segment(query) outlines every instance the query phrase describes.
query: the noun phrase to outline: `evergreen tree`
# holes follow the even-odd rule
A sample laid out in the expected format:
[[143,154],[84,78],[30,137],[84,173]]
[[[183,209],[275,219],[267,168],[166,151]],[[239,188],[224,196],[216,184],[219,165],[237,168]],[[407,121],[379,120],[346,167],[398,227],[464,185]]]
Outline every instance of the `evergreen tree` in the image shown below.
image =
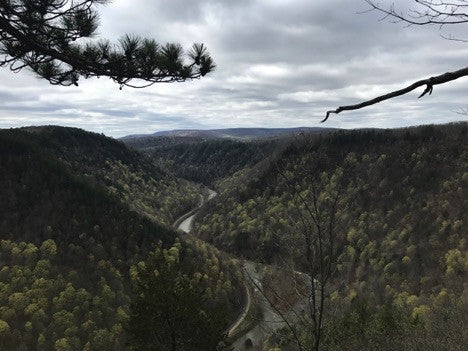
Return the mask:
[[220,305],[208,300],[206,292],[201,283],[194,283],[187,274],[184,274],[179,259],[179,252],[177,246],[173,246],[170,250],[157,249],[152,257],[144,264],[140,263],[136,280],[137,291],[135,300],[132,304],[128,330],[130,338],[130,343],[134,350],[183,351],[204,351],[227,350],[223,342],[227,325],[225,318],[226,313]]
[[[9,66],[12,71],[16,72],[26,68],[32,69],[38,76],[46,79],[55,85],[78,85],[79,78],[107,76],[121,86],[141,87],[160,82],[179,82],[202,77],[214,69],[215,65],[203,44],[194,44],[190,51],[185,52],[180,45],[171,43],[160,46],[155,40],[126,35],[115,46],[106,40],[87,40],[83,42],[77,39],[92,38],[98,27],[98,16],[94,5],[106,4],[109,0],[40,0],[36,1],[24,0],[0,0],[0,66]],[[134,84],[134,80],[138,81],[138,86]]]

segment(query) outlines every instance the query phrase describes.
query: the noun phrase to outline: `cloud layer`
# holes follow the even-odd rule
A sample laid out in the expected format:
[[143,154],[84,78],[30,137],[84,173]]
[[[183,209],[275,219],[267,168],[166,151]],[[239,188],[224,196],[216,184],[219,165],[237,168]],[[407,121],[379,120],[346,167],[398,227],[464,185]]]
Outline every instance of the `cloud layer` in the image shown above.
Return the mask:
[[[101,9],[101,36],[116,40],[126,32],[155,38],[161,42],[179,42],[188,48],[194,42],[205,42],[218,66],[217,70],[202,80],[179,84],[161,84],[142,90],[122,89],[105,78],[82,81],[79,87],[55,87],[25,71],[15,75],[3,67],[0,71],[0,128],[30,125],[56,124],[79,127],[117,137],[125,135],[171,129],[194,128],[318,126],[326,111],[344,104],[355,103],[398,88],[421,78],[466,66],[468,44],[441,39],[439,27],[408,27],[380,20],[379,13],[360,13],[368,8],[364,0],[228,0],[170,1],[118,0]],[[464,119],[456,111],[468,106],[468,78],[435,88],[434,95],[418,100],[415,93],[362,110],[333,116],[326,126],[348,128],[371,127],[395,127],[427,123],[438,123]]]

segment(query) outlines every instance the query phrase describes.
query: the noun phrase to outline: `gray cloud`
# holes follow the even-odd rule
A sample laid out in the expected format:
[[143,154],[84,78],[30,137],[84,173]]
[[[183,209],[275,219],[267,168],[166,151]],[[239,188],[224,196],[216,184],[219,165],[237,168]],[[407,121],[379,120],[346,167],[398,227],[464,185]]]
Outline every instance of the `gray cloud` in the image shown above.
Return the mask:
[[[101,35],[115,40],[127,32],[155,38],[160,42],[177,41],[188,47],[194,42],[206,42],[218,66],[214,73],[199,81],[170,85],[157,85],[144,90],[119,89],[116,85],[105,79],[84,80],[79,87],[54,87],[26,72],[15,74],[0,68],[0,128],[36,124],[59,124],[79,127],[115,136],[167,129],[251,126],[285,127],[294,126],[316,126],[327,110],[344,104],[355,103],[398,88],[415,80],[465,66],[468,53],[468,44],[444,40],[436,27],[406,28],[402,25],[381,21],[377,13],[357,14],[367,8],[364,0],[237,0],[211,0],[189,1],[184,0],[134,1],[118,0],[101,9]],[[349,128],[366,127],[395,127],[427,123],[445,122],[467,118],[453,112],[467,106],[468,80],[462,80],[436,88],[433,95],[418,101],[416,93],[363,110],[334,116],[326,126]]]

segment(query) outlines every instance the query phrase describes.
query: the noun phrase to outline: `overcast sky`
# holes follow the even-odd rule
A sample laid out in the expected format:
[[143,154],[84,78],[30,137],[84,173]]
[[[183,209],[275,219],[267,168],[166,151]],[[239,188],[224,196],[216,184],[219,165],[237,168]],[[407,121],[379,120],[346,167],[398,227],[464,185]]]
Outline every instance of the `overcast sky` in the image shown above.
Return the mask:
[[[441,123],[468,119],[456,112],[468,106],[468,79],[464,78],[448,84],[435,87],[433,95],[417,99],[419,91],[363,110],[333,115],[325,125],[319,123],[326,111],[344,104],[356,103],[399,88],[416,80],[467,66],[468,43],[444,40],[438,27],[412,27],[381,21],[378,12],[360,13],[368,8],[364,0],[115,0],[110,5],[99,8],[101,19],[100,36],[116,40],[126,33],[151,37],[161,42],[179,42],[188,48],[193,42],[204,42],[217,64],[217,70],[204,79],[183,83],[155,85],[146,89],[119,88],[107,78],[82,80],[79,87],[55,87],[26,71],[16,74],[0,67],[0,128],[52,124],[78,127],[116,137],[138,133],[150,133],[163,130],[197,128],[322,126],[348,128],[375,127],[397,127],[427,123]],[[458,27],[451,31],[466,32],[467,27]],[[441,32],[450,33],[450,27]]]

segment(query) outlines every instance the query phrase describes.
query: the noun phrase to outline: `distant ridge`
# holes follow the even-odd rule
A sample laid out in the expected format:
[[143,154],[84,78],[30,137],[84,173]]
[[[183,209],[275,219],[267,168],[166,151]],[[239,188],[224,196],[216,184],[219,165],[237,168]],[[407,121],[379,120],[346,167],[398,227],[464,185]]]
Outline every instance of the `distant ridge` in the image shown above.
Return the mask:
[[119,139],[133,139],[153,137],[183,137],[209,139],[225,138],[238,139],[249,139],[266,138],[291,134],[295,134],[303,132],[309,133],[314,132],[318,133],[332,131],[337,129],[331,128],[307,127],[296,127],[294,128],[233,128],[219,129],[203,130],[193,129],[164,131],[156,132],[152,134],[138,134],[125,136]]

